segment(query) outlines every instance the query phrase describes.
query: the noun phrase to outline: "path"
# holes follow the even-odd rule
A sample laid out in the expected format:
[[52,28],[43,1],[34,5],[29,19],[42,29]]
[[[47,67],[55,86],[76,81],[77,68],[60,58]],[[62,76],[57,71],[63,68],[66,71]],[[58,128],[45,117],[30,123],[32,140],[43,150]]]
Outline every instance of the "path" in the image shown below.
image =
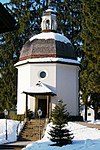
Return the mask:
[[100,130],[100,124],[96,124],[85,122],[75,122],[77,123],[91,128],[95,128],[99,130]]

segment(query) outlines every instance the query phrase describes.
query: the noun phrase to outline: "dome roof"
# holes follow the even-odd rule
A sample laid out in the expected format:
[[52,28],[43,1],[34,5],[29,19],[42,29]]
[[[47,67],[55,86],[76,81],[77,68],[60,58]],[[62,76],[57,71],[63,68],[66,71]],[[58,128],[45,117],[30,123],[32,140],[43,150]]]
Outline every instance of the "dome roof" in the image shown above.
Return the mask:
[[30,38],[25,44],[26,45],[23,45],[20,55],[20,60],[24,60],[30,58],[35,58],[52,57],[57,57],[64,58],[75,59],[75,60],[77,59],[76,54],[72,45],[68,38],[67,38],[63,35],[58,33],[50,32],[43,32]]
[[45,40],[49,39],[53,39],[57,41],[60,41],[66,43],[70,43],[70,40],[61,34],[52,32],[44,32],[42,33],[41,33],[37,35],[36,35],[29,39],[29,41],[33,41],[35,39],[45,39]]

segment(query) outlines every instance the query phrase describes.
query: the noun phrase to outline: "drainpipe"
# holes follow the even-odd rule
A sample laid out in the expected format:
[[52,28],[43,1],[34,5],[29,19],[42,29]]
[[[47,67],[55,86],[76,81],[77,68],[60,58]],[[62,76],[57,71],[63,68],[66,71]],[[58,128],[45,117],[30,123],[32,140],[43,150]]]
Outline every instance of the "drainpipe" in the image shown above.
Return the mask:
[[25,115],[25,121],[29,120],[28,119],[28,113],[27,115],[28,109],[28,94],[26,94],[26,102]]

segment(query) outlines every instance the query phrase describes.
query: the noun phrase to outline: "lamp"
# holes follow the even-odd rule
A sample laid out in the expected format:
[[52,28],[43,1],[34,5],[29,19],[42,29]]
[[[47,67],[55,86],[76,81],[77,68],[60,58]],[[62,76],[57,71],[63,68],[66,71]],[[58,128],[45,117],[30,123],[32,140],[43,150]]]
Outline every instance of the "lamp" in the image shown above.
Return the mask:
[[39,139],[41,139],[41,135],[40,124],[40,118],[42,115],[42,111],[39,107],[39,110],[37,111],[39,118]]
[[4,113],[6,121],[6,141],[8,139],[7,128],[7,122],[8,110],[6,109],[5,108]]

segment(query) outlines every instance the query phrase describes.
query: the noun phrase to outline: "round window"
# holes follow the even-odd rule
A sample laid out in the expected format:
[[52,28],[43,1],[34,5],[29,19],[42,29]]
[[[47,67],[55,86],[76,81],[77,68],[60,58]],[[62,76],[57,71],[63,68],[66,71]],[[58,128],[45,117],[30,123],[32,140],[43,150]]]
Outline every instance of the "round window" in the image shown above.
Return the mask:
[[45,71],[41,71],[40,73],[40,77],[43,78],[47,77],[46,76],[46,72]]

